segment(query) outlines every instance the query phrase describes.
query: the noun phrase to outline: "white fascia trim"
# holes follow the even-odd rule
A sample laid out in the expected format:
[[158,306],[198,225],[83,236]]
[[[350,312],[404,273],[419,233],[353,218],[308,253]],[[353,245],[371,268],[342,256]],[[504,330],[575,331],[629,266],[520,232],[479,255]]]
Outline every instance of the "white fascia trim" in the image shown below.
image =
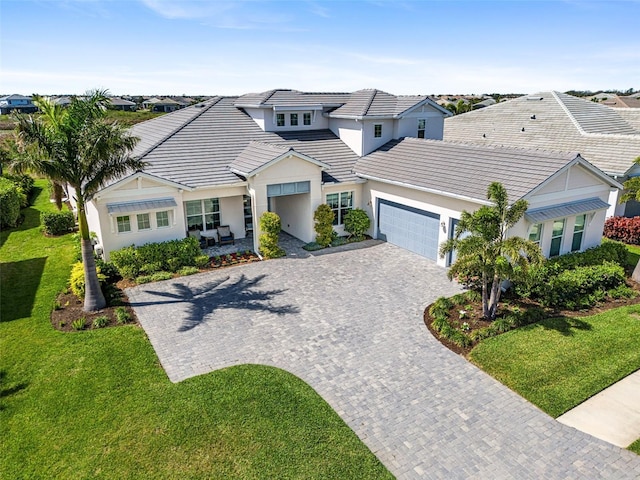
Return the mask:
[[125,184],[138,178],[144,178],[165,185],[173,187],[180,190],[193,191],[194,188],[186,185],[144,172],[139,171],[122,178],[102,189],[97,192],[93,197],[98,197],[104,193],[116,189]]
[[366,179],[407,188],[424,192],[462,200],[482,205],[492,205],[491,201],[466,196],[440,190],[417,186],[402,182],[385,179],[355,172],[356,175]]
[[341,186],[358,185],[366,183],[366,179],[360,179],[356,180],[343,182],[336,181],[338,182],[322,182],[321,184],[321,188],[324,189],[328,187],[334,187],[339,185]]
[[206,189],[218,189],[227,188],[242,187],[248,185],[248,182],[244,181],[240,182],[238,182],[227,184],[214,185],[210,186],[204,186],[196,187],[191,191],[196,191]]
[[370,121],[396,119],[401,117],[397,115],[379,116],[345,115],[336,115],[329,113],[325,115],[329,118],[345,119],[360,120],[365,120]]

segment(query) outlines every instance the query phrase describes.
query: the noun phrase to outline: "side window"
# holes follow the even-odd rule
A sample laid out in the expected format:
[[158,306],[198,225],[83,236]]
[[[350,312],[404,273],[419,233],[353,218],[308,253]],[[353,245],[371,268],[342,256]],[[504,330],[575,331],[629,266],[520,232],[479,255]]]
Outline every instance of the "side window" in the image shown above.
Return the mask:
[[418,124],[417,137],[420,138],[425,138],[426,124],[426,119],[418,119]]
[[540,245],[541,238],[542,232],[542,224],[541,223],[532,225],[529,231],[529,238],[528,236],[529,241],[533,242],[539,245]]
[[560,255],[564,231],[565,223],[565,218],[560,220],[555,220],[553,223],[552,235],[550,251],[548,256],[552,257]]
[[157,228],[169,227],[169,218],[168,211],[162,211],[160,212],[156,212],[156,218]]
[[147,230],[151,228],[150,222],[150,218],[149,213],[143,213],[141,214],[137,214],[137,222],[138,230]]
[[576,216],[575,220],[571,251],[573,252],[581,250],[584,233],[586,222],[586,214]]
[[130,232],[131,230],[130,217],[128,216],[119,216],[116,218],[118,234],[119,233],[123,233]]
[[285,126],[285,115],[281,113],[277,113],[279,114],[276,114],[276,125],[279,127]]
[[311,113],[309,112],[307,112],[303,114],[303,123],[306,127],[307,126],[311,125]]
[[375,138],[379,138],[382,137],[382,125],[380,124],[375,124],[374,127],[374,136]]
[[293,126],[298,126],[298,115],[297,113],[293,113],[291,114],[290,115],[290,125]]

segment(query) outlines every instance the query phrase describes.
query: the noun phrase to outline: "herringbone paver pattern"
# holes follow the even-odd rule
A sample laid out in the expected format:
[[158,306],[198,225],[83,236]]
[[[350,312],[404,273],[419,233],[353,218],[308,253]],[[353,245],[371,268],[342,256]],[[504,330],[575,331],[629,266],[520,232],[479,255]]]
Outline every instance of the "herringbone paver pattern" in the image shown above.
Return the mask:
[[458,287],[446,279],[445,271],[432,262],[387,244],[378,244],[363,249],[319,256],[299,255],[133,288],[127,292],[169,378],[175,382],[227,366],[248,363],[273,365],[298,375],[318,392],[398,478],[559,479],[593,478],[640,479],[640,457],[560,424],[457,355],[442,347],[430,334],[421,320],[424,307],[438,296],[454,294]]

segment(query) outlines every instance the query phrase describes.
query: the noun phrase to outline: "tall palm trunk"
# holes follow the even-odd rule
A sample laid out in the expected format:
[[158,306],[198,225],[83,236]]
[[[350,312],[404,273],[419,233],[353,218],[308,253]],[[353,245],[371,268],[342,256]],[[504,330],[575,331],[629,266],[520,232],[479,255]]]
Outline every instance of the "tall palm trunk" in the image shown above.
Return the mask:
[[59,182],[51,180],[52,184],[54,198],[57,209],[60,211],[62,210],[62,205],[63,189],[62,185]]
[[[103,309],[106,305],[106,301],[101,289],[97,274],[92,242],[91,241],[86,217],[84,199],[78,194],[77,202],[79,227],[81,238],[81,247],[82,257],[85,279],[85,290],[84,311],[94,311]],[[80,190],[76,188],[76,193]]]

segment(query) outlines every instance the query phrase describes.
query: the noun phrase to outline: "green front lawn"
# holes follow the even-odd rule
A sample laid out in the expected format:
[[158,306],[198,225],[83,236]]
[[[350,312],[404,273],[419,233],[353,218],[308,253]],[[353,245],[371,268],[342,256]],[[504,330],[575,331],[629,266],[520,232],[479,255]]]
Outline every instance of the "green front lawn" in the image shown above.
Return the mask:
[[36,183],[42,190],[34,208],[27,209],[25,222],[20,228],[0,233],[0,310],[2,315],[0,325],[0,478],[250,478],[391,478],[390,474],[329,406],[304,382],[281,370],[263,366],[243,365],[196,377],[177,384],[169,382],[143,330],[133,325],[74,333],[61,333],[52,328],[48,317],[57,292],[65,287],[73,255],[72,237],[45,238],[38,230],[39,210],[50,209],[44,181]]
[[639,455],[640,455],[640,439],[638,439],[632,444],[628,447],[628,449],[634,452]]
[[640,368],[640,304],[615,309],[596,315],[580,318],[552,318],[483,341],[470,352],[471,361],[501,382],[555,418],[624,377]]
[[628,254],[628,264],[631,269],[635,267],[638,262],[640,258],[640,246],[638,245],[633,245],[627,244],[626,246],[627,248]]

